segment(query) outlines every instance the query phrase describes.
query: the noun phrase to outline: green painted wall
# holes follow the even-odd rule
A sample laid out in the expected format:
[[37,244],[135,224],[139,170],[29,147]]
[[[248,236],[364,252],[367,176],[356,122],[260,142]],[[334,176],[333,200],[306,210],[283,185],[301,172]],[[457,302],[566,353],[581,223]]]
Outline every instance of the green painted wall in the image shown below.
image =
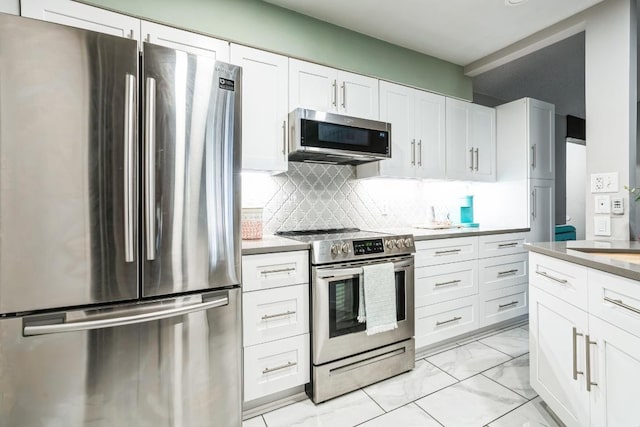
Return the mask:
[[257,0],[84,0],[88,3],[127,14],[207,34],[227,40],[351,71],[397,82],[468,100],[472,100],[472,86],[471,79],[463,75],[463,67],[403,48]]

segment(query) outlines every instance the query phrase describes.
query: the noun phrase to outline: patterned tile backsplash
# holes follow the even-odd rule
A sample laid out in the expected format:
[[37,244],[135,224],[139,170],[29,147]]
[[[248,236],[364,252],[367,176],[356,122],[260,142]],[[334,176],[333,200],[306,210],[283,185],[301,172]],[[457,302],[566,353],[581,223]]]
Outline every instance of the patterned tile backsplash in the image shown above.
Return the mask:
[[273,176],[256,173],[242,173],[243,207],[263,207],[264,233],[271,234],[279,230],[337,227],[358,227],[364,229],[372,229],[404,227],[427,222],[433,205],[436,215],[445,216],[450,211],[452,220],[456,221],[458,198],[466,194],[480,191],[482,186],[478,183],[439,181],[423,181],[408,179],[356,179],[355,167],[289,162],[289,172]]

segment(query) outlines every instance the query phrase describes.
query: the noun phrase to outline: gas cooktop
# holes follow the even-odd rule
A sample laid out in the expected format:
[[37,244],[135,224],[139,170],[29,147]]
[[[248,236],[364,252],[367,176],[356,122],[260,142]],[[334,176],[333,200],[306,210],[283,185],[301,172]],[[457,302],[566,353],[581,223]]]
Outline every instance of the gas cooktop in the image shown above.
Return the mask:
[[282,231],[276,232],[276,235],[311,244],[311,263],[315,265],[352,260],[386,257],[415,253],[413,235],[398,235],[362,230],[355,228],[333,228],[331,229],[301,230]]

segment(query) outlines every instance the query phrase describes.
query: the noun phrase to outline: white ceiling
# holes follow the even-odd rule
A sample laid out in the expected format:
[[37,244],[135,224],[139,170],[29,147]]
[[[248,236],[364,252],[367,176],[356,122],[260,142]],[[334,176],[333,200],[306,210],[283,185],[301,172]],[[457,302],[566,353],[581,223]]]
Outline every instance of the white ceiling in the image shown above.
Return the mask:
[[530,0],[518,6],[505,6],[505,0],[289,0],[263,0],[270,3],[364,34],[463,66],[473,62],[592,6],[603,0]]

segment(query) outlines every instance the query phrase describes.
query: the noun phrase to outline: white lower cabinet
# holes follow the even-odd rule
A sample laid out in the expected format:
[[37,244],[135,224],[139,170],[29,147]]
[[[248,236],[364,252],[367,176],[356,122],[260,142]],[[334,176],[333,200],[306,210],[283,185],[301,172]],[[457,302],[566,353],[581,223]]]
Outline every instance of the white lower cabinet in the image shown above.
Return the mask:
[[308,251],[285,252],[249,255],[242,256],[243,276],[243,354],[244,402],[249,402],[279,392],[308,383],[310,379],[309,288]]
[[480,304],[479,309],[480,327],[486,326],[510,319],[521,315],[525,315],[529,312],[527,284],[524,284],[495,290],[487,291],[483,291],[480,295]]
[[[640,335],[634,332],[634,322],[638,316],[635,311],[616,304],[611,306],[602,301],[602,292],[606,289],[606,296],[634,290],[628,286],[633,282],[637,288],[640,283],[555,259],[556,272],[562,272],[564,264],[567,271],[566,277],[574,277],[576,271],[584,270],[584,280],[580,283],[572,282],[577,286],[582,286],[589,295],[589,304],[583,299],[581,304],[569,303],[566,299],[557,297],[555,291],[563,288],[567,283],[556,282],[556,289],[532,277],[530,291],[531,308],[529,333],[530,339],[530,384],[567,426],[611,427],[640,425],[640,408],[636,386],[640,383]],[[626,317],[627,322],[620,321]]]
[[478,328],[478,299],[476,295],[417,308],[415,318],[416,348],[427,346],[474,330]]

